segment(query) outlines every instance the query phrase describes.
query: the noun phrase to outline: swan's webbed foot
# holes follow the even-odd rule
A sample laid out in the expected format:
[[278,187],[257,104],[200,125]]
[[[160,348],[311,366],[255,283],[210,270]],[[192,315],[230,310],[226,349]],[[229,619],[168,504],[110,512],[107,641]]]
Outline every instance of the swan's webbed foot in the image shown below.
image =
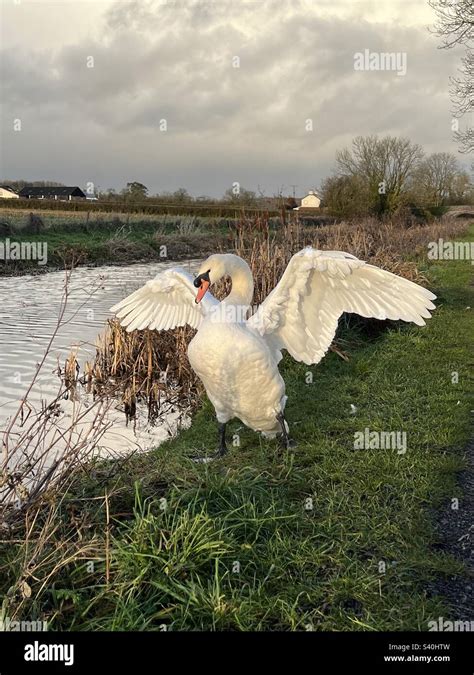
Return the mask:
[[284,449],[288,450],[293,449],[297,447],[297,443],[288,435],[287,426],[284,416],[282,412],[277,415],[277,419],[280,424],[282,431],[280,438],[280,444]]
[[227,454],[228,450],[226,443],[226,423],[218,423],[219,441],[219,446],[215,456],[218,458],[222,457]]
[[228,450],[226,443],[226,423],[218,423],[219,442],[219,446],[216,452],[209,456],[203,456],[191,458],[196,462],[199,463],[208,463],[221,458],[226,454],[227,454]]
[[298,445],[296,441],[292,438],[288,436],[286,440],[282,438],[281,438],[280,442],[283,448],[287,450],[292,450],[296,449]]

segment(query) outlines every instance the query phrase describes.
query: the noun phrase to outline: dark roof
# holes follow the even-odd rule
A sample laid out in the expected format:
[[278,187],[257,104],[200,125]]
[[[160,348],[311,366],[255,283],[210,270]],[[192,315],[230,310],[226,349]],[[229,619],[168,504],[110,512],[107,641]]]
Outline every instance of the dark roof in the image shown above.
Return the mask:
[[51,196],[72,196],[85,197],[84,193],[78,186],[68,187],[64,186],[52,187],[47,187],[25,186],[20,190],[19,195],[22,196],[42,196],[46,197]]
[[17,189],[16,191],[13,187],[6,185],[0,185],[0,188],[8,190],[14,193],[17,193]]

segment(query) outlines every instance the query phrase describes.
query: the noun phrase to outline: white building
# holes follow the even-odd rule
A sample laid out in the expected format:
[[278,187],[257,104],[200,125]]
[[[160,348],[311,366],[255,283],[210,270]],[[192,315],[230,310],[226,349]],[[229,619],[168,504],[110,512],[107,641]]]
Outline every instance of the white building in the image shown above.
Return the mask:
[[19,198],[19,196],[17,192],[12,188],[8,186],[0,186],[0,198],[5,199]]
[[320,208],[321,199],[313,191],[309,191],[307,195],[301,200],[301,205],[299,208],[305,209],[308,208]]

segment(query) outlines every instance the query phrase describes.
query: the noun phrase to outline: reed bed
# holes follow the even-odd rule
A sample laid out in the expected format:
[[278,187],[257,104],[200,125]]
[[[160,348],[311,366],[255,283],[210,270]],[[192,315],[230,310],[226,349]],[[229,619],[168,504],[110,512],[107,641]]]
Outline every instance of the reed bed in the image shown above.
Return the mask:
[[127,421],[133,420],[136,416],[137,404],[145,404],[148,409],[148,421],[153,424],[160,416],[163,405],[176,405],[183,409],[193,410],[197,406],[200,395],[200,383],[190,366],[185,351],[195,331],[188,326],[161,332],[147,330],[128,333],[122,328],[116,319],[108,320],[106,331],[98,338],[95,361],[91,364],[85,364],[85,380],[95,397],[108,394],[120,398]]
[[264,218],[241,221],[235,229],[234,246],[235,253],[247,260],[252,270],[255,282],[254,305],[261,303],[278,282],[292,256],[307,245],[318,249],[345,251],[361,259],[420,284],[425,284],[426,280],[416,263],[406,258],[423,259],[428,243],[443,238],[448,240],[459,236],[466,228],[465,224],[451,219],[437,220],[428,225],[416,225],[407,227],[404,220],[398,219],[382,222],[374,218],[368,218],[362,221],[345,222],[319,227],[304,227],[295,219],[288,220],[279,231],[273,232]]

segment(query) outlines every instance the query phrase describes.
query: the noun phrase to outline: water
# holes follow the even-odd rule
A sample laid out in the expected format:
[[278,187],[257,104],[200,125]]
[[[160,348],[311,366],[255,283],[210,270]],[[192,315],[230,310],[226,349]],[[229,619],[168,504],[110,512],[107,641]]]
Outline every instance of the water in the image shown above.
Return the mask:
[[[50,272],[39,275],[27,275],[19,277],[0,277],[0,429],[4,429],[17,410],[19,401],[24,395],[44,354],[56,326],[64,294],[65,272]],[[160,262],[119,267],[109,266],[75,269],[72,274],[64,319],[28,400],[37,409],[56,398],[60,382],[57,372],[58,363],[62,368],[73,347],[78,349],[78,360],[81,364],[94,359],[96,336],[104,330],[107,319],[111,317],[110,307],[160,272],[177,264]],[[139,422],[136,429],[125,425],[125,417],[117,410],[113,409],[109,416],[113,424],[103,439],[104,446],[121,450],[137,447],[141,448],[155,444],[175,431],[178,416],[170,415],[163,426],[150,429],[143,420],[146,416],[139,412]],[[199,265],[192,261],[181,265],[194,273]]]

